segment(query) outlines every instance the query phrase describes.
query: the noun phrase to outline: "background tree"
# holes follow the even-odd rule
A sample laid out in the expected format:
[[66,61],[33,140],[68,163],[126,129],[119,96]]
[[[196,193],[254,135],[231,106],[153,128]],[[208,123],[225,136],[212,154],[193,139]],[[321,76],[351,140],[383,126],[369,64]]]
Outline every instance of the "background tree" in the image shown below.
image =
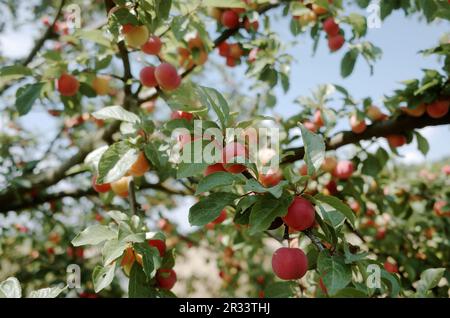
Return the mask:
[[[180,293],[188,296],[195,292],[196,276],[185,277],[173,269],[189,259],[191,248],[214,256],[222,284],[218,296],[301,297],[449,297],[449,166],[439,162],[430,170],[419,171],[396,165],[397,149],[415,140],[422,154],[430,151],[427,139],[417,130],[424,127],[450,124],[449,41],[445,36],[432,48],[425,48],[417,54],[438,57],[442,69],[425,69],[421,78],[404,81],[402,87],[384,95],[383,106],[374,104],[374,96],[357,98],[340,84],[321,84],[310,97],[302,96],[295,100],[299,110],[294,116],[277,116],[273,110],[277,103],[275,90],[292,91],[290,68],[295,57],[285,52],[291,44],[272,29],[278,18],[290,21],[290,32],[297,38],[312,38],[314,53],[325,39],[330,53],[346,51],[339,66],[343,79],[352,75],[358,59],[364,59],[374,73],[382,50],[367,40],[368,23],[382,22],[398,9],[415,19],[447,25],[450,18],[449,1],[357,1],[357,6],[368,11],[369,18],[354,12],[352,4],[341,0],[269,1],[213,0],[193,1],[171,0],[95,1],[87,6],[83,1],[58,1],[21,4],[13,1],[0,4],[12,26],[39,20],[41,32],[29,54],[22,61],[1,57],[0,84],[2,107],[0,182],[0,228],[1,278],[17,277],[27,292],[65,281],[67,264],[81,265],[82,289],[50,290],[42,295],[97,296],[170,297],[181,283]],[[262,126],[280,129],[280,168],[265,171],[270,150],[252,154],[249,143],[266,137],[251,131]],[[56,118],[61,128],[49,143],[24,128],[20,117],[41,110]],[[174,148],[189,156],[197,144],[212,144],[220,154],[218,162],[176,163],[172,157]],[[242,128],[248,140],[212,140],[209,135],[197,135],[193,120],[202,120],[203,129],[216,128],[224,134],[227,127]],[[166,218],[176,206],[190,204],[188,222],[197,229],[183,234]],[[227,70],[239,66],[245,73],[245,81],[236,84]],[[337,153],[345,145],[355,145],[354,154]],[[79,18],[68,11],[76,4],[81,9]],[[233,157],[258,160],[235,163]],[[187,133],[173,136],[177,128],[184,128]],[[366,283],[379,276],[379,286]],[[349,130],[341,130],[342,121],[348,122]],[[73,21],[81,21],[81,28],[74,27]],[[31,12],[30,18],[22,18],[23,12]]]

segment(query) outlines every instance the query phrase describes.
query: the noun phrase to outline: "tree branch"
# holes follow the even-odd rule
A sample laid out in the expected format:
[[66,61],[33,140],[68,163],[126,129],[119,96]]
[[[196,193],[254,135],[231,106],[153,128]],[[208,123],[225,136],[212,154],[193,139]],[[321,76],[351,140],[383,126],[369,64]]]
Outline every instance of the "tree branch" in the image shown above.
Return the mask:
[[[409,131],[426,127],[431,126],[445,125],[450,124],[450,112],[447,115],[441,118],[435,119],[425,115],[419,118],[403,115],[370,125],[363,133],[359,134],[354,133],[351,131],[346,131],[338,133],[326,141],[326,150],[334,150],[346,145],[356,143],[363,140],[369,140],[373,138],[384,137],[394,134],[403,134]],[[298,148],[294,148],[286,149],[285,152],[294,152],[294,154],[285,157],[281,163],[284,164],[291,163],[303,159],[304,154],[304,150],[303,146]]]

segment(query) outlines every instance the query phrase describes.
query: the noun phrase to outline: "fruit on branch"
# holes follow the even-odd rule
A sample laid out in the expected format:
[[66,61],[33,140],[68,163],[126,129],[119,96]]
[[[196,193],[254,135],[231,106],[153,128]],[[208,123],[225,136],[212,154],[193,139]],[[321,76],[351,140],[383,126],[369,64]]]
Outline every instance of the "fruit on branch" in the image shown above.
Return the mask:
[[229,56],[230,52],[230,46],[227,42],[223,41],[225,42],[221,42],[218,46],[219,55],[225,57]]
[[372,105],[367,108],[367,116],[373,121],[378,121],[384,118],[383,114],[384,115],[378,107],[374,105]]
[[335,181],[334,180],[330,180],[325,186],[325,189],[329,192],[326,194],[334,196],[335,195],[338,193],[337,185]]
[[384,266],[385,270],[390,273],[398,273],[398,265],[396,263],[392,263],[388,261],[385,261]]
[[401,107],[401,110],[407,114],[408,115],[414,117],[420,117],[426,112],[427,108],[427,104],[423,103],[421,103],[421,104],[414,108]]
[[240,24],[239,19],[239,14],[234,11],[230,9],[228,10],[226,10],[222,13],[221,20],[222,25],[230,29],[234,29],[238,28]]
[[251,63],[255,62],[257,60],[257,56],[259,51],[259,48],[252,48],[249,53],[248,58],[248,62]]
[[207,229],[213,229],[215,226],[216,225],[223,223],[226,220],[227,216],[226,210],[222,210],[217,218],[211,222],[206,225]]
[[114,193],[119,196],[124,198],[128,196],[129,186],[130,180],[131,182],[132,177],[128,176],[125,176],[120,179],[116,181],[111,183],[111,188]]
[[128,174],[135,177],[140,177],[144,175],[150,168],[150,166],[144,152],[141,151],[133,165],[129,168]]
[[158,83],[155,76],[155,70],[156,68],[152,66],[146,66],[148,67],[144,67],[140,72],[140,80],[142,85],[146,87],[155,87],[159,84]]
[[306,164],[303,164],[299,169],[299,174],[302,176],[304,176],[308,175],[308,168]]
[[176,272],[172,269],[159,269],[156,274],[156,279],[157,283],[160,288],[169,290],[172,289],[175,284],[177,280]]
[[149,33],[148,28],[144,25],[136,26],[129,24],[127,24],[122,26],[122,32],[124,36],[125,41],[129,47],[138,48],[139,48],[146,43],[149,37]]
[[171,118],[172,120],[177,119],[181,119],[192,120],[193,118],[193,114],[188,112],[180,111],[173,111],[171,114]]
[[272,268],[277,277],[284,280],[293,280],[302,278],[306,273],[308,269],[308,260],[306,256],[302,250],[297,248],[292,248],[282,247],[275,251],[272,257]]
[[160,257],[164,257],[166,250],[166,243],[162,240],[154,239],[150,239],[152,240],[148,240],[148,242],[149,246],[157,248],[159,252]]
[[324,124],[323,118],[322,117],[321,112],[322,111],[318,110],[314,113],[313,120],[314,125],[318,128],[322,127]]
[[62,96],[70,97],[76,95],[79,89],[80,84],[78,80],[73,76],[69,74],[65,73],[61,75],[57,81],[57,89]]
[[154,35],[153,35],[141,46],[141,50],[145,53],[151,55],[158,55],[160,52],[162,47],[162,43],[159,37]]
[[218,172],[224,172],[226,171],[222,164],[223,163],[217,163],[215,164],[210,165],[204,170],[203,174],[205,177],[211,174]]
[[325,157],[325,158],[321,166],[322,170],[323,170],[326,172],[332,173],[336,167],[337,165],[337,159],[334,157]]
[[448,176],[449,174],[450,176],[450,165],[446,165],[442,167],[442,173],[443,173]]
[[307,229],[314,225],[315,219],[315,210],[313,206],[309,200],[299,196],[295,197],[288,209],[287,214],[282,218],[285,224],[291,228],[297,231],[302,231]]
[[443,200],[438,200],[440,201],[436,201],[433,206],[433,209],[436,215],[441,217],[444,216],[450,216],[450,209],[446,209],[446,210],[443,209],[447,206],[447,202]]
[[330,36],[335,36],[339,34],[340,28],[338,24],[335,21],[333,17],[328,17],[323,23],[323,28],[326,33]]
[[427,112],[430,117],[435,118],[441,118],[445,116],[448,112],[449,111],[450,101],[448,100],[437,100],[427,106]]
[[226,65],[230,67],[235,67],[237,64],[236,59],[233,59],[235,58],[229,56],[229,57],[226,58]]
[[351,177],[354,171],[354,166],[352,162],[350,161],[341,161],[339,162],[338,162],[335,169],[333,173],[333,175],[339,179],[344,180],[345,180]]
[[389,144],[392,148],[397,148],[402,146],[406,144],[407,142],[407,140],[405,136],[403,135],[390,135],[386,137]]
[[148,113],[152,113],[155,110],[156,104],[155,100],[151,100],[146,102],[145,102],[140,105],[140,107]]
[[259,24],[258,20],[252,20],[251,22],[249,18],[245,18],[244,23],[244,28],[249,32],[257,32],[259,28]]
[[352,201],[349,205],[352,210],[355,214],[359,214],[360,210],[360,204],[356,201]]
[[242,161],[248,158],[248,151],[245,146],[241,144],[236,142],[232,142],[227,144],[222,151],[222,158],[224,165],[225,170],[231,173],[240,173],[246,170],[246,166],[238,163],[233,163],[237,161]]
[[120,265],[121,265],[125,274],[129,276],[131,269],[135,261],[135,256],[134,251],[132,247],[128,247],[125,251],[122,258]]
[[377,240],[383,240],[385,238],[386,234],[386,229],[378,229],[376,233],[375,238]]
[[[327,8],[321,6],[316,4],[312,4],[312,10],[318,15],[323,15],[327,13],[328,12]],[[333,3],[333,0],[328,0],[328,3],[331,4]]]
[[99,193],[105,193],[110,191],[111,190],[111,186],[109,183],[101,184],[97,184],[96,182],[97,178],[98,177],[94,175],[92,179],[92,186],[95,191]]
[[303,121],[303,126],[304,124],[305,128],[314,133],[316,133],[318,129],[314,123],[308,120],[304,122]]
[[95,77],[92,83],[92,87],[98,96],[99,95],[106,95],[109,93],[110,89],[109,82],[110,84],[110,78],[107,76],[98,76],[96,77]]
[[331,52],[334,52],[339,50],[343,46],[345,42],[345,38],[340,34],[337,35],[328,37],[328,45]]
[[352,131],[357,134],[359,134],[365,131],[367,126],[366,125],[365,121],[363,118],[362,120],[358,119],[357,115],[352,115],[350,119],[350,123]]
[[259,179],[260,183],[266,187],[273,187],[277,185],[281,181],[283,176],[281,171],[279,170],[281,169],[272,169],[272,168],[268,170],[266,174],[261,174],[259,175]]
[[244,54],[242,49],[239,43],[231,43],[233,44],[229,44],[229,56],[235,59],[240,59],[240,57]]
[[162,89],[167,90],[174,90],[178,88],[180,86],[181,82],[181,78],[176,69],[174,66],[168,63],[161,63],[155,70],[155,77],[158,83]]

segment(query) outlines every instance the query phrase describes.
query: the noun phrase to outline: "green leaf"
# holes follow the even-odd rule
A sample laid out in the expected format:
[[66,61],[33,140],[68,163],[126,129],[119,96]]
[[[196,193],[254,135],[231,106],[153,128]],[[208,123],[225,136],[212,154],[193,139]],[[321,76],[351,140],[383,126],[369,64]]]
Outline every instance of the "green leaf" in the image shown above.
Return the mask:
[[94,289],[96,293],[98,293],[106,287],[110,285],[114,277],[115,267],[115,263],[103,267],[99,266],[95,266],[93,273],[93,279]]
[[304,147],[305,152],[304,159],[306,164],[308,168],[308,175],[314,175],[315,171],[319,169],[323,162],[325,155],[325,144],[322,137],[319,135],[311,132],[301,124],[299,124],[301,130]]
[[153,293],[152,288],[148,282],[146,275],[142,267],[135,261],[130,272],[129,282],[128,289],[128,294],[129,298],[145,298],[152,297]]
[[101,30],[95,30],[77,29],[74,34],[74,36],[84,40],[91,41],[100,45],[107,47],[111,46],[111,41],[107,38],[105,36],[106,33]]
[[105,107],[93,113],[92,116],[98,119],[106,120],[110,119],[122,121],[137,124],[141,122],[140,118],[135,114],[124,109],[122,106],[114,105],[115,106],[111,106]]
[[341,213],[346,217],[353,227],[354,227],[355,216],[352,210],[343,202],[339,199],[333,196],[329,196],[319,193],[314,196],[314,199],[327,204],[331,206]]
[[248,179],[244,187],[244,191],[249,192],[264,193],[268,193],[272,194],[275,198],[279,198],[282,196],[284,187],[289,183],[285,180],[280,182],[275,186],[268,188],[267,188],[260,184],[257,180],[253,179]]
[[351,75],[354,69],[359,53],[357,50],[351,49],[353,50],[348,51],[344,56],[341,63],[341,75],[344,79],[345,78]]
[[22,296],[22,289],[20,283],[17,278],[13,277],[10,277],[0,283],[0,294],[4,295],[5,298],[21,298]]
[[27,114],[30,110],[36,100],[40,95],[45,83],[36,83],[34,84],[29,84],[24,86],[17,90],[16,97],[15,105],[18,111],[20,116]]
[[199,163],[181,163],[178,165],[177,174],[177,179],[185,178],[195,176],[203,173],[203,172],[209,164]]
[[103,261],[103,265],[108,265],[121,256],[127,247],[127,242],[121,241],[116,240],[118,239],[111,239],[106,242],[103,247],[102,252]]
[[351,287],[346,287],[337,292],[334,296],[334,297],[339,298],[366,298],[368,297],[366,293],[364,291]]
[[336,295],[338,291],[346,287],[351,281],[352,276],[351,267],[344,262],[344,258],[342,256],[332,255],[329,254],[329,251],[325,250],[320,253],[317,262],[317,267],[320,274],[323,282],[327,289],[329,295],[332,296]]
[[293,200],[293,196],[288,194],[284,194],[281,198],[277,199],[271,195],[266,195],[259,197],[258,201],[253,205],[250,216],[249,223],[250,227],[248,232],[252,235],[258,232],[261,232],[267,230],[276,217],[281,217],[287,214],[287,210]]
[[161,264],[161,262],[158,249],[149,246],[147,242],[143,242],[145,243],[137,244],[133,245],[138,253],[142,255],[143,270],[146,275],[148,279],[152,279],[154,276],[157,270]]
[[100,243],[104,241],[113,239],[117,237],[117,233],[112,230],[104,225],[92,225],[87,228],[77,235],[71,242],[73,246],[91,245],[95,245]]
[[364,160],[362,169],[362,173],[376,178],[382,169],[382,167],[379,162],[376,156],[372,155],[373,154],[368,154],[368,156],[366,160]]
[[241,175],[237,174],[233,174],[226,172],[220,171],[209,175],[201,179],[199,183],[195,194],[197,195],[204,192],[207,192],[218,187],[226,186],[231,185],[235,183],[245,183],[246,178]]
[[264,290],[264,296],[268,298],[286,298],[293,297],[295,294],[296,283],[291,281],[287,281],[289,282],[275,282],[268,285],[267,286]]
[[189,211],[189,223],[192,225],[203,226],[210,222],[214,220],[219,216],[221,211],[227,206],[233,203],[233,201],[239,197],[238,195],[231,193],[218,192],[211,194],[207,197],[203,199],[191,207]]
[[68,288],[67,286],[63,287],[63,288],[56,286],[57,287],[46,288],[38,289],[40,290],[31,291],[28,297],[29,298],[56,298],[62,292]]
[[212,7],[225,8],[245,8],[245,4],[243,1],[239,0],[204,0],[203,3],[203,5]]
[[1,77],[15,75],[20,75],[27,76],[32,75],[32,70],[29,68],[25,66],[18,64],[20,65],[14,65],[2,67],[0,70],[0,75]]
[[427,139],[422,136],[419,132],[415,131],[414,134],[416,137],[418,148],[425,157],[429,151],[430,148]]
[[138,152],[136,148],[131,148],[129,144],[124,141],[120,141],[115,143],[106,150],[102,155],[98,165],[98,169],[99,175],[97,181],[99,183],[108,183],[113,182],[118,180],[126,174],[130,168],[136,161],[138,157]]
[[436,287],[442,278],[444,274],[446,269],[444,268],[431,268],[422,272],[420,276],[420,280],[417,283],[417,288],[416,288],[418,297],[419,296],[425,296],[427,292],[428,291]]

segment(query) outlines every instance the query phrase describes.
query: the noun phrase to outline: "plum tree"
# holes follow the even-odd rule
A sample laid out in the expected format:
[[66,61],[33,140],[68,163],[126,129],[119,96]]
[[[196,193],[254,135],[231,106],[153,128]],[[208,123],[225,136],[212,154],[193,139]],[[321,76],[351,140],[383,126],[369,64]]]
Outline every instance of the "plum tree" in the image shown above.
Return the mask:
[[367,116],[373,121],[378,121],[382,119],[384,117],[382,112],[381,112],[380,108],[374,105],[372,105],[368,107],[367,112]]
[[287,280],[293,280],[302,278],[306,273],[308,269],[308,260],[306,256],[302,250],[297,248],[292,248],[282,247],[275,251],[272,257],[272,268],[274,272],[280,279]]
[[79,81],[72,75],[65,73],[61,75],[57,81],[57,89],[62,96],[66,96],[69,97],[73,96],[77,94],[80,86]]
[[259,175],[259,181],[266,187],[273,187],[280,183],[280,180],[281,182],[283,176],[282,173],[279,169],[275,169],[271,168],[267,173]]
[[289,207],[286,215],[282,218],[286,225],[293,229],[298,231],[302,231],[307,229],[314,225],[315,219],[315,210],[312,204],[308,200],[302,197],[296,196]]

